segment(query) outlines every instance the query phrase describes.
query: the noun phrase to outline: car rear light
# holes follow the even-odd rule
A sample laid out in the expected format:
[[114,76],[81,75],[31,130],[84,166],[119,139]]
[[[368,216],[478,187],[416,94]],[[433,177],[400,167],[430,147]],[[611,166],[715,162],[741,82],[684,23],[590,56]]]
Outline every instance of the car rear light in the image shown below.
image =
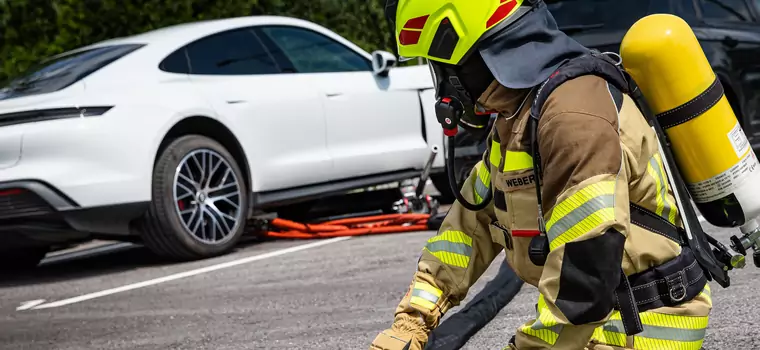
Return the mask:
[[82,107],[60,108],[35,110],[12,113],[0,114],[0,126],[5,126],[28,123],[60,119],[93,117],[103,115],[114,106],[89,106],[87,107]]
[[7,189],[0,189],[0,220],[3,220],[35,216],[42,216],[50,214],[54,212],[51,206],[35,193],[26,189],[16,188],[11,188]]
[[17,195],[21,194],[25,191],[21,189],[7,189],[5,190],[0,190],[0,197]]

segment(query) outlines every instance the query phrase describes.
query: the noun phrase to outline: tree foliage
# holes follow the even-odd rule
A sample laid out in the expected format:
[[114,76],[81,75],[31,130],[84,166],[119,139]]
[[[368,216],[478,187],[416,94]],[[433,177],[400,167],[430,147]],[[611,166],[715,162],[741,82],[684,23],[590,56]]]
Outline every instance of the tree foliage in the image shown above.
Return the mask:
[[181,23],[213,19],[255,15],[278,15],[294,17],[312,21],[328,28],[352,41],[367,51],[381,49],[393,52],[393,43],[383,11],[384,0],[0,0],[0,82],[14,76],[40,60],[75,48],[112,38],[127,36]]

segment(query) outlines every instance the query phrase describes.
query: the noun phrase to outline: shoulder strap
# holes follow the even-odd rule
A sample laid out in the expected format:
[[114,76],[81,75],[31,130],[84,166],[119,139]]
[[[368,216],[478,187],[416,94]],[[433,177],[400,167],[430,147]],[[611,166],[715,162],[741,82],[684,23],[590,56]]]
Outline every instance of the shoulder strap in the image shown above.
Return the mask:
[[620,59],[617,63],[609,57],[615,54],[600,53],[597,51],[593,51],[589,54],[567,61],[544,82],[539,89],[531,109],[531,117],[538,121],[544,105],[550,94],[559,86],[567,81],[586,75],[595,75],[600,77],[612,84],[623,93],[628,93],[630,86],[626,75],[620,66]]
[[539,231],[545,236],[545,223],[543,218],[542,199],[541,193],[542,177],[541,161],[538,146],[537,135],[538,123],[544,104],[553,91],[562,84],[570,80],[587,75],[596,75],[606,80],[623,93],[629,93],[630,87],[629,80],[620,66],[621,60],[614,61],[609,57],[616,54],[606,54],[592,49],[591,53],[566,61],[542,84],[537,93],[531,108],[531,116],[529,125],[531,153],[534,159],[533,164],[536,183],[536,189],[538,202],[539,224]]

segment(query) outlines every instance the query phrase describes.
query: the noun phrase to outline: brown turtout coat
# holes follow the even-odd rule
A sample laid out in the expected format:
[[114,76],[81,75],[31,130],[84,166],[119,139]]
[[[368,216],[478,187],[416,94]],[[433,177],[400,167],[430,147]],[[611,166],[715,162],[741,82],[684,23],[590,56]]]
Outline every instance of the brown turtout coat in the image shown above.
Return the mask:
[[[681,227],[680,216],[659,155],[656,136],[630,97],[613,89],[603,80],[594,76],[584,76],[566,82],[553,91],[541,112],[538,137],[544,177],[542,187],[543,212],[550,244],[550,253],[544,267],[532,265],[527,253],[529,242],[538,232],[538,214],[532,158],[528,150],[529,136],[526,130],[533,92],[510,90],[494,82],[479,99],[479,105],[500,114],[489,137],[490,146],[465,183],[462,193],[470,202],[479,202],[487,191],[493,191],[493,199],[487,208],[478,212],[469,211],[457,203],[453,205],[437,234],[428,240],[408,291],[396,309],[394,327],[396,334],[415,333],[412,349],[424,346],[428,334],[439,322],[443,314],[464,299],[469,290],[502,250],[516,274],[537,291],[536,315],[517,329],[515,349],[700,349],[712,306],[709,286],[696,298],[677,307],[665,307],[640,313],[644,332],[628,338],[623,330],[619,312],[613,309],[614,297],[613,291],[619,280],[620,266],[628,276],[677,257],[681,250],[678,244],[652,231],[630,224],[629,202],[638,205]],[[372,349],[395,349],[398,344],[406,345],[396,336],[383,346],[380,333]],[[523,109],[515,111],[527,97]]]

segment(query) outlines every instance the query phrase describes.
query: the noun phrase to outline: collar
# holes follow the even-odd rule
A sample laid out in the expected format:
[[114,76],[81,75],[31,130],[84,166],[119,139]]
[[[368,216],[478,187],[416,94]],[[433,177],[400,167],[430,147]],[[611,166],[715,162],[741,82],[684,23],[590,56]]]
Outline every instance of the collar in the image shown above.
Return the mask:
[[511,89],[503,86],[498,81],[494,80],[479,98],[477,102],[479,108],[492,113],[495,112],[508,117],[513,115],[524,101],[531,89]]

